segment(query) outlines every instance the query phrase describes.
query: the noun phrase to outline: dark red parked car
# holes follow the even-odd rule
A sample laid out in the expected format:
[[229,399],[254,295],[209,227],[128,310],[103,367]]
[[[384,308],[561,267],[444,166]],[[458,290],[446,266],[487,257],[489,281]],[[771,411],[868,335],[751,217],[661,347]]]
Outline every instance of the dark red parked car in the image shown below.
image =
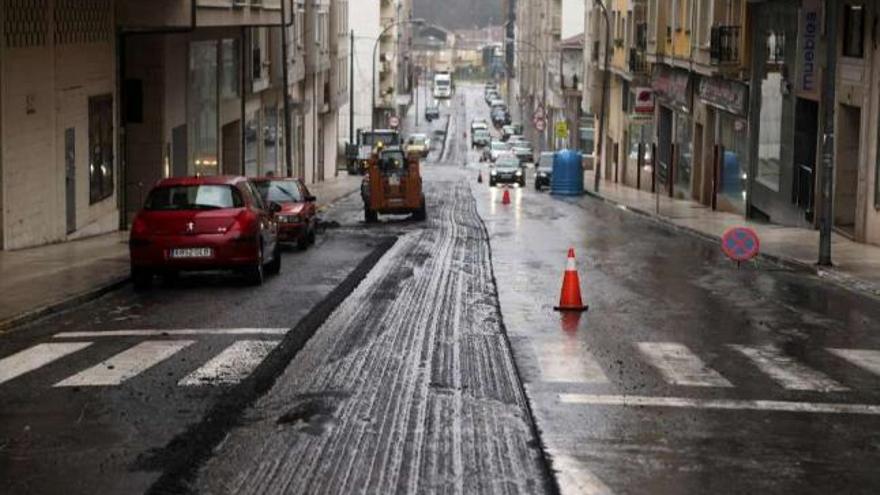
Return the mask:
[[254,187],[244,177],[202,177],[173,178],[160,181],[150,192],[143,208],[134,219],[130,236],[131,276],[136,287],[143,288],[150,286],[154,275],[175,276],[179,271],[228,269],[240,272],[251,283],[257,285],[263,282],[264,273],[274,274],[280,272],[281,260],[274,212],[280,210],[280,205],[264,202]]
[[281,204],[281,210],[275,214],[279,228],[279,241],[284,242],[295,242],[300,249],[305,249],[316,240],[317,217],[316,198],[310,194],[306,186],[301,180],[292,178],[265,177],[252,179],[251,180],[264,201]]

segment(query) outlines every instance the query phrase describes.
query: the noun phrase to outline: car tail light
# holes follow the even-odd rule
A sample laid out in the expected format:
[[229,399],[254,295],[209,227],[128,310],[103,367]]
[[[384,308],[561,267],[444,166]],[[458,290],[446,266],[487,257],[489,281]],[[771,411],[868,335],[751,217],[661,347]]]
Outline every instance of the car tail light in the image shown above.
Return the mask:
[[235,241],[242,242],[253,241],[257,235],[257,218],[250,212],[244,209],[236,218],[228,232],[232,234]]
[[149,233],[150,235],[149,228],[146,221],[139,216],[136,216],[132,224],[130,239],[130,245],[135,246],[144,246],[150,244]]

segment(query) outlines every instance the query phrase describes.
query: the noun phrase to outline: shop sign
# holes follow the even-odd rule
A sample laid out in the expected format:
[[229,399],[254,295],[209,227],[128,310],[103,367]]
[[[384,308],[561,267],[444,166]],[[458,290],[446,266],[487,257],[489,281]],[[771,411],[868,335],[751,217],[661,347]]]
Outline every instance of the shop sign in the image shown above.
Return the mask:
[[718,78],[701,78],[699,86],[699,96],[705,103],[719,108],[730,113],[738,115],[746,115],[748,102],[748,90],[745,85],[737,82]]
[[818,99],[820,82],[819,73],[819,42],[821,31],[821,24],[820,4],[819,0],[803,0],[800,12],[797,49],[797,79],[795,89],[799,96]]
[[689,76],[687,72],[683,71],[669,69],[662,66],[656,66],[652,86],[656,96],[681,109],[687,111],[689,108]]
[[634,112],[638,114],[654,114],[654,95],[652,89],[648,87],[638,87],[634,89]]

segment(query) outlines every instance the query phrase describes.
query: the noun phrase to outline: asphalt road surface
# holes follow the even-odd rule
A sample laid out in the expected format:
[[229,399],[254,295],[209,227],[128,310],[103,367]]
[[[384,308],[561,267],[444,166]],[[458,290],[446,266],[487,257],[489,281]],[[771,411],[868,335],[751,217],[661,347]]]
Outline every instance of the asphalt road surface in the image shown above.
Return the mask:
[[[0,493],[92,494],[97,493],[578,493],[591,494],[816,493],[877,493],[880,489],[880,313],[878,301],[764,261],[738,269],[721,257],[717,246],[588,197],[558,198],[530,187],[511,189],[512,204],[501,205],[502,189],[476,183],[477,174],[490,172],[467,143],[469,120],[489,117],[479,87],[460,84],[457,96],[441,105],[443,119],[417,127],[439,139],[424,167],[428,222],[385,216],[379,224],[365,225],[359,195],[344,197],[323,215],[330,227],[310,252],[285,252],[282,273],[257,289],[222,275],[193,275],[139,294],[125,287],[96,301],[0,336]],[[564,316],[554,312],[568,248],[576,252],[588,313]],[[412,114],[404,125],[416,129]]]

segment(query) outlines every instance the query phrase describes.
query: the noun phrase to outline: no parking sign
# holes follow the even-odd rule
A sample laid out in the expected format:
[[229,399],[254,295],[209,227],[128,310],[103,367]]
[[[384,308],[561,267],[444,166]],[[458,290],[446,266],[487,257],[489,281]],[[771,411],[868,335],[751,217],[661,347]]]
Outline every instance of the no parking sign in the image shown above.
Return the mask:
[[756,232],[752,229],[745,227],[732,227],[725,231],[721,239],[722,243],[721,248],[725,255],[732,260],[738,263],[748,261],[758,256],[760,252],[760,240]]

